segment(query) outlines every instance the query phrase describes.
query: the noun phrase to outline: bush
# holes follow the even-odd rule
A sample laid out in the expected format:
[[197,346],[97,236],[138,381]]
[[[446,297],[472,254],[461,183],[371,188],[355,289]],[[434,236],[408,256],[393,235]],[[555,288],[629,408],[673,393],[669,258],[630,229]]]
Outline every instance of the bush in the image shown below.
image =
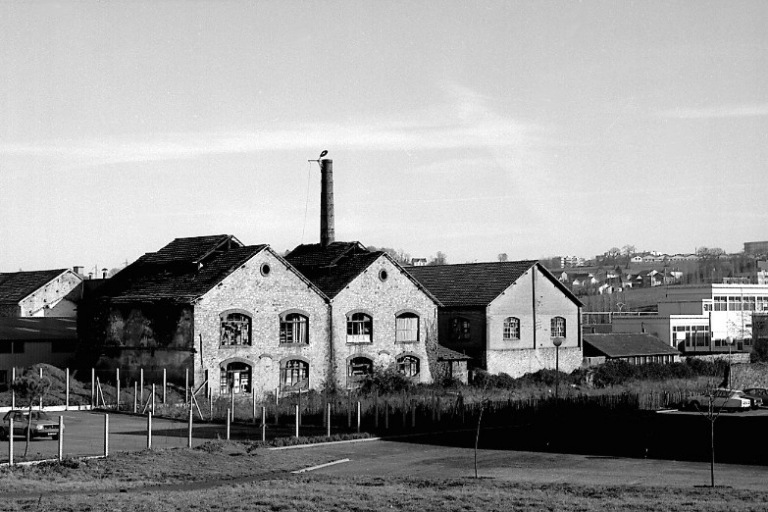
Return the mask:
[[360,391],[366,393],[370,393],[375,391],[382,394],[391,393],[396,393],[412,389],[415,385],[411,379],[400,372],[393,363],[385,367],[378,367],[364,377],[360,384]]

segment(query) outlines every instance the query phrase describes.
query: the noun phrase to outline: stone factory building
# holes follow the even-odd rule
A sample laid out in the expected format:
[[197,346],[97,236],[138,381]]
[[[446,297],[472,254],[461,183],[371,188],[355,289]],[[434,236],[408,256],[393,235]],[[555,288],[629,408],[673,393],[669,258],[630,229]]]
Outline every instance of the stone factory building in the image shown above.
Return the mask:
[[119,367],[122,375],[137,380],[139,369],[143,369],[149,378],[157,380],[157,373],[166,368],[169,380],[184,383],[189,369],[194,385],[206,384],[213,393],[263,393],[280,388],[285,391],[315,387],[325,380],[330,355],[328,343],[328,301],[323,293],[267,245],[245,246],[230,234],[176,239],[157,252],[146,254],[117,274],[100,289],[100,297],[90,303],[84,358],[89,354],[98,355],[97,368],[111,371]]
[[473,364],[494,374],[503,373],[516,377],[543,369],[554,369],[558,363],[561,371],[570,372],[582,364],[581,315],[581,303],[571,292],[537,261],[510,262],[426,266],[408,268],[408,272],[439,300],[438,327],[440,345],[472,357]]
[[325,243],[300,245],[287,255],[286,259],[323,292],[330,300],[331,307],[328,328],[331,333],[329,344],[332,353],[328,378],[342,385],[353,386],[357,380],[377,367],[384,367],[394,364],[399,371],[417,382],[431,382],[437,359],[437,300],[385,252],[367,250],[360,242],[329,242]]

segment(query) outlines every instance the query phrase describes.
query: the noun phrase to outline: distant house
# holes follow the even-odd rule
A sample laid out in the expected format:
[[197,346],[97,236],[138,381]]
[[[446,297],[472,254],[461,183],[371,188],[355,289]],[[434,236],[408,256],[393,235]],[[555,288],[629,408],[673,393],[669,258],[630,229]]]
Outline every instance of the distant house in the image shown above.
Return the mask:
[[437,300],[387,253],[369,250],[358,242],[334,242],[325,245],[319,244],[300,245],[286,256],[286,260],[328,297],[331,309],[328,324],[331,331],[328,342],[332,349],[331,370],[340,384],[352,386],[376,367],[394,364],[401,372],[417,382],[432,382],[432,366],[436,366],[437,332]]
[[78,336],[76,319],[70,318],[31,317],[0,318],[0,391],[7,389],[12,377],[14,368],[20,370],[39,363],[44,363],[63,368],[72,364],[76,349]]
[[80,286],[84,279],[70,269],[56,269],[54,270],[31,271],[8,273],[0,273],[0,317],[76,317],[76,304],[79,298]]
[[515,377],[547,368],[555,368],[556,351],[555,342],[561,343],[559,361],[561,370],[570,371],[580,366],[582,359],[581,330],[581,301],[552,274],[536,261],[485,263],[415,267],[406,270],[439,300],[438,327],[440,345],[472,357],[471,364],[493,373],[506,373]]
[[624,360],[631,364],[662,363],[679,362],[681,353],[660,339],[649,334],[639,333],[610,333],[608,334],[584,334],[584,358],[595,362],[613,360]]

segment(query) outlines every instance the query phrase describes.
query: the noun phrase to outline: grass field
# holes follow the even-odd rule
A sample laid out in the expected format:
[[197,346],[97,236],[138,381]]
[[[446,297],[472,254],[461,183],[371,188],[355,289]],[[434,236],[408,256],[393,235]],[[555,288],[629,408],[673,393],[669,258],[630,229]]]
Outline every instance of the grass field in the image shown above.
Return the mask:
[[327,511],[334,510],[367,511],[401,510],[410,511],[589,511],[596,510],[635,511],[762,511],[768,507],[768,493],[718,488],[673,489],[633,486],[602,486],[514,484],[485,478],[441,479],[355,477],[351,478],[293,475],[288,471],[329,461],[311,450],[269,451],[235,443],[216,442],[195,450],[182,449],[117,455],[106,460],[68,461],[29,467],[3,468],[0,473],[0,510],[79,511],[176,511],[205,510],[250,511]]

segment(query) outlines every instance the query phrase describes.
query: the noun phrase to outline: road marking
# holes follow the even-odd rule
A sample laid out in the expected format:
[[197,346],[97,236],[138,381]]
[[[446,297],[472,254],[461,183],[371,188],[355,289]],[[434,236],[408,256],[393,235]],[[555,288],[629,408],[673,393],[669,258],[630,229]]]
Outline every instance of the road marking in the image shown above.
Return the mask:
[[290,472],[293,474],[299,474],[327,467],[351,461],[350,459],[346,458],[310,467]]

